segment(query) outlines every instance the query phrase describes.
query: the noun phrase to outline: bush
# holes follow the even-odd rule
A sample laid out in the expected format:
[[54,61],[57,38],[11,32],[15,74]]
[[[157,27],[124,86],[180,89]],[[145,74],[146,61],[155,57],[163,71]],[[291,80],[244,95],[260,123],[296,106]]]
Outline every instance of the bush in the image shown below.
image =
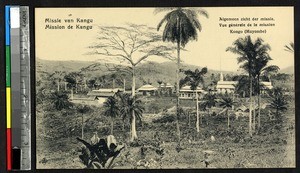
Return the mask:
[[173,115],[167,115],[163,116],[159,118],[152,121],[154,123],[168,123],[166,122],[170,123],[175,121],[176,119],[177,118]]

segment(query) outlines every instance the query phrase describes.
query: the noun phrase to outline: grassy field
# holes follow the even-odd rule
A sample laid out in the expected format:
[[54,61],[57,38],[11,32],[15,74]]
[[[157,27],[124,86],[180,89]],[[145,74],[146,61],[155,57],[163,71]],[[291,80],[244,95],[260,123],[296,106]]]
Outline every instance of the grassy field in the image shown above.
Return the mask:
[[[209,157],[209,163],[208,168],[268,168],[295,167],[295,129],[293,128],[295,123],[295,116],[294,107],[290,107],[288,111],[286,112],[282,123],[269,120],[266,110],[262,112],[262,127],[259,133],[250,138],[248,135],[248,117],[242,117],[236,120],[231,117],[231,128],[227,131],[227,120],[226,116],[209,116],[205,113],[202,120],[200,133],[197,134],[195,128],[195,116],[191,115],[190,124],[187,117],[184,116],[180,117],[181,136],[181,147],[177,147],[177,141],[175,119],[175,115],[165,110],[173,108],[175,100],[172,98],[158,98],[160,99],[147,98],[145,114],[143,118],[143,123],[137,122],[138,138],[137,142],[129,143],[129,125],[125,125],[125,131],[122,130],[122,119],[116,120],[114,133],[119,143],[125,144],[126,147],[115,161],[114,168],[126,169],[131,168],[140,168],[144,169],[153,168],[205,168],[204,159],[204,151],[209,150],[213,153]],[[85,168],[78,158],[81,145],[75,138],[81,135],[81,116],[71,111],[66,112],[62,111],[53,111],[50,113],[46,111],[42,111],[42,107],[37,107],[37,169],[52,168],[60,169],[63,168]],[[98,131],[99,137],[104,139],[109,133],[109,119],[103,116],[101,108],[93,107],[94,111],[85,116],[85,134],[84,139],[89,140],[92,136],[94,131]],[[157,149],[163,149],[163,153],[157,152]],[[141,152],[142,147],[146,148],[146,152]],[[210,140],[213,135],[216,141]],[[191,105],[191,102],[185,105]]]

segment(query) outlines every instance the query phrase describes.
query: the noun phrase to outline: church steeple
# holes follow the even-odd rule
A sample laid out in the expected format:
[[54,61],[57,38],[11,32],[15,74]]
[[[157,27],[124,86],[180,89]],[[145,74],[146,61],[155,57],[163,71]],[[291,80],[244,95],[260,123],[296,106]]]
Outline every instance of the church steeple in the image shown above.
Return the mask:
[[223,73],[221,71],[220,76],[220,81],[223,81],[224,80],[223,75]]

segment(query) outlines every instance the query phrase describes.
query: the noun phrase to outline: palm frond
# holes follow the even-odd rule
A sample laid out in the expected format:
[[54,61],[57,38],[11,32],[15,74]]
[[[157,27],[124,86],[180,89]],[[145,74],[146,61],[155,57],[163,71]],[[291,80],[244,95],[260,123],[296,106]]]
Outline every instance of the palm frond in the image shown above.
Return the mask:
[[178,7],[167,7],[169,8],[163,7],[165,8],[155,8],[153,12],[154,15],[159,14],[157,13],[172,11],[176,9],[178,9]]
[[171,13],[167,13],[169,14],[166,14],[162,20],[161,20],[157,26],[157,30],[158,32],[163,23],[168,21],[170,17]]
[[292,42],[288,45],[283,46],[286,48],[283,50],[293,53],[294,51],[294,43]]

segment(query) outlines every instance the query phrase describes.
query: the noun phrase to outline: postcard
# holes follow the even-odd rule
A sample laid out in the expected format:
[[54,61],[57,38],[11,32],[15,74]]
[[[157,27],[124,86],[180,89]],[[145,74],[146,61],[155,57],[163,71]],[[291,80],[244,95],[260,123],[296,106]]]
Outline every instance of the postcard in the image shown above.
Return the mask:
[[37,169],[188,169],[219,168],[295,168],[295,108],[294,53],[294,7],[194,7],[146,8],[35,8],[36,98],[36,161]]

